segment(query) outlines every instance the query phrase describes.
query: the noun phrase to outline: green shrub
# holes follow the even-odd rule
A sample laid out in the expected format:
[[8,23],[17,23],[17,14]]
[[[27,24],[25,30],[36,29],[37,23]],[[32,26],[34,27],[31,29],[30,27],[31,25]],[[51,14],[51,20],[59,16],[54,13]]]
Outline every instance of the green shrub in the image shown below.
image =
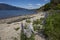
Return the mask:
[[53,8],[56,10],[60,10],[60,4],[57,4],[56,7]]
[[21,28],[19,27],[15,28],[13,28],[17,31]]
[[33,35],[29,38],[26,37],[26,40],[35,40],[35,37],[34,36],[36,35],[32,34]]
[[36,35],[32,34],[33,35],[29,38],[26,37],[26,35],[24,35],[23,31],[21,34],[21,40],[35,40],[34,36]]
[[25,21],[28,23],[32,22],[28,19]]
[[34,31],[38,30],[37,31],[40,29],[40,26],[36,25],[33,25]]
[[51,9],[51,3],[47,3],[46,5],[45,3],[44,10],[45,11],[46,11]]
[[14,40],[18,40],[15,36],[14,39]]
[[53,13],[52,15],[48,16],[48,18],[46,20],[46,24],[44,25],[45,27],[45,34],[48,36],[49,40],[60,40],[60,13]]
[[40,29],[40,25],[41,25],[44,18],[40,18],[42,19],[38,19],[35,21],[33,21],[33,27],[35,31]]
[[33,21],[33,24],[40,24],[41,20],[40,22],[40,19],[35,20],[37,21]]
[[24,37],[26,37],[22,31],[21,34],[21,40],[26,40],[26,38]]

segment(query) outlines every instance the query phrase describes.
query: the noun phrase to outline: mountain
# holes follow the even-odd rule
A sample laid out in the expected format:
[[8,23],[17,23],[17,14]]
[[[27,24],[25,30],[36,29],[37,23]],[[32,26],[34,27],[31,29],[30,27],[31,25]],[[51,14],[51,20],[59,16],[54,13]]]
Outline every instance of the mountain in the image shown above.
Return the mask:
[[10,5],[4,3],[0,3],[0,10],[21,10],[25,8],[22,8]]

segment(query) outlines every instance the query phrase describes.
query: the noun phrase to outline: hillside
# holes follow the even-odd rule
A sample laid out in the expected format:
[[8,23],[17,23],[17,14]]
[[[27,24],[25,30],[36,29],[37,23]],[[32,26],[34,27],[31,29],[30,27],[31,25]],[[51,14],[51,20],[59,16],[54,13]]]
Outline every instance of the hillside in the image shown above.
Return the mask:
[[45,4],[45,5],[37,10],[38,12],[43,11],[47,12],[45,11],[49,12],[46,14],[48,15],[45,20],[44,29],[44,33],[47,39],[48,40],[60,40],[60,0],[51,0],[50,3]]
[[41,7],[38,9],[37,8],[38,13],[39,11],[43,11],[54,10],[60,10],[60,0],[50,0],[50,2],[45,4],[45,5]]
[[49,12],[45,15],[48,15],[45,20],[44,29],[44,35],[45,35],[47,40],[60,40],[60,0],[51,0],[51,1],[38,9],[37,10],[38,12],[43,11],[47,12],[45,11]]
[[0,10],[20,10],[25,8],[21,8],[14,6],[3,3],[0,3]]

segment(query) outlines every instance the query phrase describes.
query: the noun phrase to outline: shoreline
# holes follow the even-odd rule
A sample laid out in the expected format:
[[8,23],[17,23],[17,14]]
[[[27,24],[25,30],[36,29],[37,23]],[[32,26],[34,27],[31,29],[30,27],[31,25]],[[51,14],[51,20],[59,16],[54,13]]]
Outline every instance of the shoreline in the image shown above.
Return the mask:
[[34,15],[39,14],[37,13],[35,14],[30,14],[17,16],[7,18],[1,19],[0,20],[0,24],[6,23],[9,24],[15,22],[17,22],[27,19],[34,17]]
[[[18,17],[13,17],[14,18],[4,19],[4,22],[3,23],[0,23],[0,37],[1,37],[1,40],[12,40],[12,36],[13,38],[17,38],[19,40],[22,38],[20,37],[21,35],[20,34],[21,34],[21,22],[23,22],[23,25],[25,25],[26,19],[25,20],[21,20],[22,18],[27,18],[27,19],[30,18],[29,20],[32,22],[38,19],[40,19],[40,18],[44,18],[44,15],[43,15],[44,13],[37,13],[37,14],[33,14],[34,15],[18,16]],[[13,22],[13,23],[7,24],[7,20],[8,22]],[[19,20],[19,22],[16,21],[16,22],[13,22],[14,20]],[[38,36],[40,39],[41,37]],[[4,22],[6,22],[5,24]],[[19,19],[20,19],[20,20]],[[21,21],[20,20],[21,20]],[[1,22],[1,21],[0,22]],[[28,24],[27,25],[28,25]],[[17,29],[18,29],[18,30]],[[36,37],[37,37],[37,36]]]

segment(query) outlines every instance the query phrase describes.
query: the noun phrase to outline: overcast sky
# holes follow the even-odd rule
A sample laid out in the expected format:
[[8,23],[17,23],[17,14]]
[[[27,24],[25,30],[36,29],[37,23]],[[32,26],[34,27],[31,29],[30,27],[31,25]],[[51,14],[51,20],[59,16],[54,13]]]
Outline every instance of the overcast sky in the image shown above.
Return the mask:
[[39,8],[45,4],[51,1],[49,0],[0,0],[0,3],[4,3],[9,4],[11,5],[20,7],[28,9],[34,9]]

